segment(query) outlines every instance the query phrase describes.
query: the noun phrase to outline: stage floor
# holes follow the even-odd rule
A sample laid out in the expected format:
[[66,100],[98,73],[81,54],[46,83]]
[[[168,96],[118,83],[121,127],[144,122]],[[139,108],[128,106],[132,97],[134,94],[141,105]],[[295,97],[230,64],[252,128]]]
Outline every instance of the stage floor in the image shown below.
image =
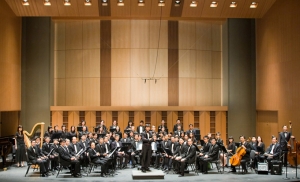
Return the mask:
[[[77,181],[90,181],[88,182],[97,181],[123,181],[121,182],[130,181],[166,181],[174,182],[192,181],[210,181],[208,182],[217,181],[231,181],[229,182],[238,181],[270,181],[274,182],[281,181],[298,181],[291,178],[295,176],[295,168],[288,168],[288,177],[292,179],[288,180],[284,180],[285,174],[281,175],[259,175],[254,172],[249,171],[248,174],[242,174],[238,173],[234,174],[229,173],[221,174],[217,173],[215,168],[209,171],[208,174],[199,174],[199,177],[192,172],[187,174],[183,177],[178,177],[178,175],[173,173],[165,174],[164,179],[133,180],[132,173],[143,173],[135,169],[130,169],[118,170],[116,176],[112,177],[101,178],[100,176],[99,169],[95,169],[89,176],[80,178],[74,178],[67,174],[67,170],[63,170],[56,179],[56,174],[46,178],[40,178],[38,172],[34,172],[31,168],[27,176],[28,177],[24,177],[27,167],[19,168],[17,168],[14,164],[5,171],[1,170],[0,173],[0,182],[35,181],[63,181],[65,182],[70,181],[70,182]],[[151,168],[153,171],[153,173],[161,173]],[[229,171],[229,169],[225,167],[225,171]],[[299,175],[300,170],[298,170]]]

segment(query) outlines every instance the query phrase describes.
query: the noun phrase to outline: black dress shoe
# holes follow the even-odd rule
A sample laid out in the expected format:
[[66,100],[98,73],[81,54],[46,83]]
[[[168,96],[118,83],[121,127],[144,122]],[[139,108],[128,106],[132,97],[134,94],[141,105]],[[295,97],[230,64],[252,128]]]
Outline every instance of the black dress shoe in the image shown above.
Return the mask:
[[151,171],[149,168],[146,168],[146,171],[152,172]]
[[236,173],[236,170],[232,170],[228,172],[235,173]]
[[48,175],[46,174],[42,174],[42,177],[48,177]]
[[142,172],[145,173],[146,173],[146,170],[145,169],[141,169]]
[[103,175],[105,174],[101,174],[100,177],[107,177]]
[[182,173],[177,177],[184,177],[184,173]]
[[207,170],[206,172],[202,172],[202,174],[208,174]]

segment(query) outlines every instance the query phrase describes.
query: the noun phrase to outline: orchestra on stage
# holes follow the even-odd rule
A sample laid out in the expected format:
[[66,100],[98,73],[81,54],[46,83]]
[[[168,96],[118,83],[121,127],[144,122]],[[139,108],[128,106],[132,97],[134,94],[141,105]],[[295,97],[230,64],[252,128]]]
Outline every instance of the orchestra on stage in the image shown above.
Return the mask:
[[[110,175],[114,175],[116,171],[128,168],[137,169],[142,173],[147,173],[151,172],[150,166],[156,170],[161,170],[168,174],[171,170],[181,177],[185,176],[186,171],[190,169],[198,173],[208,174],[212,163],[217,165],[218,172],[224,172],[224,168],[230,169],[231,174],[237,172],[236,166],[241,168],[241,173],[247,174],[249,169],[260,172],[261,166],[267,167],[267,172],[281,174],[281,168],[287,166],[287,163],[297,166],[299,162],[291,157],[289,151],[294,150],[295,139],[291,132],[289,132],[287,126],[283,126],[282,130],[278,137],[274,136],[264,140],[259,136],[248,137],[241,135],[236,142],[232,136],[223,140],[219,132],[213,134],[209,133],[201,138],[196,133],[200,134],[193,126],[193,124],[189,124],[189,128],[185,131],[179,118],[172,129],[168,129],[163,119],[158,127],[140,121],[139,126],[135,128],[132,121],[128,121],[128,126],[121,130],[115,119],[110,127],[106,127],[103,119],[98,127],[92,128],[88,128],[85,121],[82,121],[79,126],[71,126],[68,132],[66,126],[48,126],[47,131],[43,135],[42,139],[38,137],[30,139],[30,145],[26,147],[24,139],[23,127],[20,125],[15,136],[15,143],[17,167],[23,167],[26,160],[29,165],[39,165],[41,177],[46,177],[60,171],[65,170],[70,171],[71,175],[75,177],[80,177],[91,172],[95,167],[101,170],[100,177],[105,177]],[[270,145],[264,143],[270,143]]]

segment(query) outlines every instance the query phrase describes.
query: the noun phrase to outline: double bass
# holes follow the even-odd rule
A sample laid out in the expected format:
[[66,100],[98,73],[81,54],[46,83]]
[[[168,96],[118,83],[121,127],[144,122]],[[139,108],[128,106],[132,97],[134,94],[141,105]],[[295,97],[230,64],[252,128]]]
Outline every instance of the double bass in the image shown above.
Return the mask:
[[[296,142],[295,138],[290,138],[289,144],[288,146],[288,150],[287,159],[288,163],[292,166],[297,166],[295,165],[300,164],[300,154],[299,156],[300,144],[297,142]],[[292,136],[292,124],[290,120],[289,123],[289,124],[291,136]],[[298,152],[297,150],[298,147]]]

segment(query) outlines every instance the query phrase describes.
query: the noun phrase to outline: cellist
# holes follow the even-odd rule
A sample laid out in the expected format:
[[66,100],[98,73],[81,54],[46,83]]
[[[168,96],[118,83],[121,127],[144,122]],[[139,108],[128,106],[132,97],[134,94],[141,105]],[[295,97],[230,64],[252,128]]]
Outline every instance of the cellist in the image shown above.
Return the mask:
[[[246,173],[248,172],[246,166],[246,162],[249,162],[250,160],[250,153],[252,148],[250,144],[245,141],[245,136],[241,135],[239,138],[240,140],[239,147],[241,147],[245,149],[246,150],[246,154],[243,156],[242,157],[240,162],[243,170],[245,174]],[[236,172],[235,166],[231,165],[232,170],[229,172]]]

